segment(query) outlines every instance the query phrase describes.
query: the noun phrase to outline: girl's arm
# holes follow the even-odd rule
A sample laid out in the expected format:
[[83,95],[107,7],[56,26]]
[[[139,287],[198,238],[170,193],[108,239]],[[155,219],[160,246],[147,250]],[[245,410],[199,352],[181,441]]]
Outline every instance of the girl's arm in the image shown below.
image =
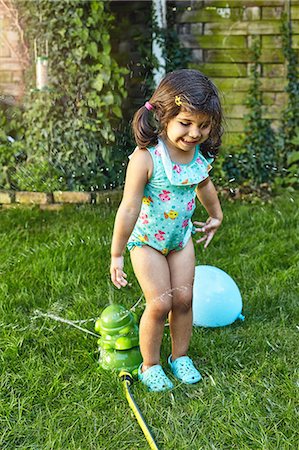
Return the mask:
[[204,232],[205,236],[195,242],[200,243],[206,240],[204,247],[205,248],[207,247],[221,224],[223,219],[223,215],[220,203],[218,197],[217,192],[210,178],[209,177],[206,179],[197,186],[196,191],[197,197],[206,210],[209,216],[206,222],[194,222],[194,224],[202,226],[200,228],[196,228],[195,231]]
[[111,251],[111,264],[110,269],[111,279],[114,285],[119,288],[126,286],[127,282],[125,279],[127,275],[123,271],[123,267],[124,263],[123,256],[129,236],[132,232],[140,212],[145,185],[150,177],[152,169],[152,159],[148,151],[137,149],[133,154],[129,162],[127,170],[124,191],[122,200],[116,215],[112,240]]

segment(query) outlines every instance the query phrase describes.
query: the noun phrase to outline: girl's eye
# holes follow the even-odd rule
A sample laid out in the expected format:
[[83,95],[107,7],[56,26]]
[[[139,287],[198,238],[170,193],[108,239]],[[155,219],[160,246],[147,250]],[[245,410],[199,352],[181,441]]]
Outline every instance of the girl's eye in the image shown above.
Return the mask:
[[180,124],[184,126],[188,126],[190,124],[188,123],[180,122]]
[[201,128],[204,129],[209,127],[210,123],[206,123],[202,125]]

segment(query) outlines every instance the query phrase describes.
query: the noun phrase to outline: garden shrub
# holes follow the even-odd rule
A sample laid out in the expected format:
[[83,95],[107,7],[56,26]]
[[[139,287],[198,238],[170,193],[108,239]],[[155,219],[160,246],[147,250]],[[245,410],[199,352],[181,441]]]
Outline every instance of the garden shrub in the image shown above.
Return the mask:
[[38,43],[37,48],[42,47],[47,39],[49,46],[49,90],[37,91],[34,87],[34,63],[27,74],[27,93],[24,100],[24,112],[23,117],[25,150],[27,157],[22,167],[17,167],[16,180],[19,188],[32,190],[45,189],[93,190],[100,189],[116,176],[119,170],[115,163],[111,148],[115,142],[115,129],[122,116],[121,105],[126,93],[124,86],[124,76],[127,69],[120,68],[111,55],[110,34],[113,18],[108,9],[108,3],[101,1],[82,1],[68,0],[63,2],[18,0],[16,2],[31,53],[31,60],[34,60],[33,49],[34,39]]
[[0,103],[0,188],[5,189],[16,188],[14,178],[15,180],[16,167],[25,159],[25,155],[23,151],[23,146],[20,140],[23,133],[23,129],[21,124],[22,120],[22,111],[17,107],[3,103]]

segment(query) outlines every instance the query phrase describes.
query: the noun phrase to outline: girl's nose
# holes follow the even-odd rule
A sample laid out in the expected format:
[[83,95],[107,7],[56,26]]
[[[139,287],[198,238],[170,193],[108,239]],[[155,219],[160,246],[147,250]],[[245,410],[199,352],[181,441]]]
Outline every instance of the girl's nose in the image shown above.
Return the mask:
[[201,132],[199,128],[197,127],[192,127],[189,132],[189,134],[191,138],[196,139],[200,137],[201,136]]

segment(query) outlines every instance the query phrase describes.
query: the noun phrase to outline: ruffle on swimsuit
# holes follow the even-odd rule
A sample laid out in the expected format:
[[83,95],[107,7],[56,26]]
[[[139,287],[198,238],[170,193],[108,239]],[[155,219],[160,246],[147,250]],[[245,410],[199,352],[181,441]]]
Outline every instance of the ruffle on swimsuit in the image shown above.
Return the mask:
[[162,161],[166,175],[169,181],[173,186],[188,185],[196,185],[208,177],[208,173],[212,168],[211,163],[213,162],[213,158],[206,158],[200,153],[199,146],[200,145],[196,146],[193,159],[190,163],[186,164],[177,163],[171,160],[167,148],[162,139],[158,139],[158,144],[155,151],[161,154]]

